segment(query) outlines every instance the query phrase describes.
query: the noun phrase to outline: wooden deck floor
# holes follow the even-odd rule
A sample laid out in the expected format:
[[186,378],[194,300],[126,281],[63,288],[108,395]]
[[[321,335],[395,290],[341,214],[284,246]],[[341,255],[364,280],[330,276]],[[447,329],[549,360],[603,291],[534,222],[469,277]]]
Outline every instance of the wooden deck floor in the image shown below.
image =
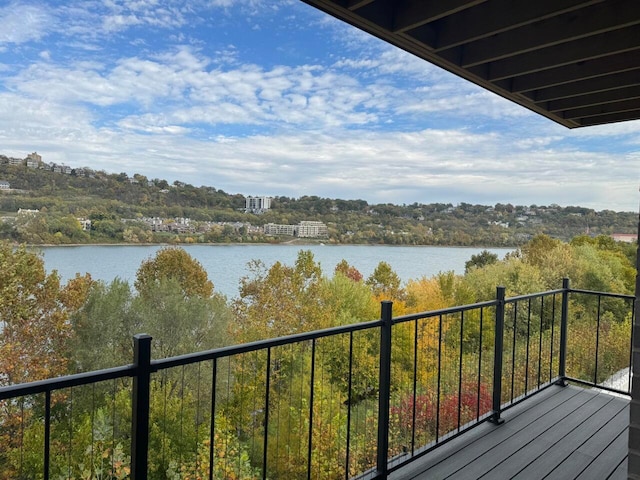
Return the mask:
[[572,386],[566,387],[554,386],[502,413],[505,423],[498,426],[486,423],[459,437],[411,464],[393,473],[390,477],[395,480],[423,480],[448,479],[457,480],[484,479],[488,480],[517,479],[521,480],[556,479],[627,480],[627,449],[630,400]]

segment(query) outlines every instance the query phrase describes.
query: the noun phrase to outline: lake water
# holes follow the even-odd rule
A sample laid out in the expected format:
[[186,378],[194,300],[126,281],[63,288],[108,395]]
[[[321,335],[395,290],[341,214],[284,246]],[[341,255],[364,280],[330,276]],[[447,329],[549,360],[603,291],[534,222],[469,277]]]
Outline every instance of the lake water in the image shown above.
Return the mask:
[[[201,263],[206,270],[217,291],[230,298],[237,296],[240,278],[248,274],[247,263],[254,259],[261,259],[268,267],[277,261],[292,266],[300,250],[310,250],[320,264],[325,275],[331,276],[336,265],[343,259],[356,268],[367,278],[381,261],[388,262],[403,282],[425,276],[429,277],[441,271],[453,271],[460,274],[464,272],[464,264],[472,255],[480,252],[484,248],[448,247],[418,247],[351,245],[307,245],[181,245],[189,254]],[[37,248],[42,252],[47,271],[57,270],[64,281],[74,277],[76,273],[90,273],[93,279],[109,282],[117,277],[133,284],[136,272],[142,261],[154,256],[162,246],[101,246],[88,245],[84,246],[45,247]],[[498,254],[501,259],[513,249],[496,248],[487,250]]]

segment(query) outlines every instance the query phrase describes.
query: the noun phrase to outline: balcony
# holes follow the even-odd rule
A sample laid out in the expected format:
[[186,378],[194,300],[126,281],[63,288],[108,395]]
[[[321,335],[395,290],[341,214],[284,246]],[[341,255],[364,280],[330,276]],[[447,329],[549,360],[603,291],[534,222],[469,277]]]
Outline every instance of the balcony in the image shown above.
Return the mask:
[[[504,288],[498,287],[495,300],[394,318],[392,302],[382,302],[379,320],[152,361],[150,336],[136,335],[133,364],[116,368],[0,388],[0,468],[13,478],[322,478],[395,479],[458,478],[626,478],[629,377],[634,296],[571,289],[566,279],[560,289],[506,299]],[[622,385],[606,383],[616,371],[624,380]]]

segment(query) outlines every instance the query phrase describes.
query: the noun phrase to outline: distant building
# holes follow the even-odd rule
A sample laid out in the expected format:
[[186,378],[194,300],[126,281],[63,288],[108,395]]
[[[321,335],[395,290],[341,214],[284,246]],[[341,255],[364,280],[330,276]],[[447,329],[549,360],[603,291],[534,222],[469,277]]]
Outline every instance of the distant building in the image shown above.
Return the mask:
[[265,235],[281,235],[296,236],[297,230],[297,225],[292,225],[276,224],[270,223],[263,226],[263,230]]
[[6,181],[0,181],[0,190],[6,190],[10,189],[10,183]]
[[275,224],[271,223],[263,225],[263,232],[267,235],[279,235],[296,236],[300,238],[324,238],[328,237],[328,228],[324,223],[317,221],[303,221],[296,225]]
[[250,212],[259,213],[270,209],[271,203],[271,197],[261,196],[263,197],[246,197],[245,202],[245,211]]
[[77,218],[81,226],[84,231],[88,231],[92,229],[91,228],[92,224],[90,219],[82,218]]
[[35,215],[39,213],[39,210],[37,209],[18,209],[17,214],[20,215]]
[[34,152],[26,156],[26,166],[29,168],[39,168],[41,163],[42,163],[42,156],[38,154],[36,153],[38,152]]
[[298,231],[297,236],[301,238],[315,238],[328,237],[328,230],[327,226],[323,223],[318,221],[301,221],[298,227]]
[[11,157],[9,157],[9,165],[13,165],[15,166],[24,164],[24,160],[22,159]]
[[636,242],[638,238],[636,234],[627,234],[615,233],[610,236],[616,241],[628,243],[632,243]]

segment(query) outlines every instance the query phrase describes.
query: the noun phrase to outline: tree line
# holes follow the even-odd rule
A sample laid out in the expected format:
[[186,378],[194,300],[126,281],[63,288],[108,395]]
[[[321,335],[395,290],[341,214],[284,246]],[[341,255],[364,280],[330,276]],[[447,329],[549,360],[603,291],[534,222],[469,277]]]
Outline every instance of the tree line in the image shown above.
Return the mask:
[[[0,386],[127,364],[132,357],[132,334],[144,332],[153,336],[153,357],[162,358],[213,348],[378,319],[381,299],[394,301],[394,316],[475,303],[494,298],[496,285],[504,285],[508,296],[557,289],[563,277],[570,277],[574,288],[629,294],[633,292],[635,249],[605,237],[578,236],[568,243],[541,234],[501,261],[486,251],[469,259],[464,276],[448,272],[402,282],[390,266],[382,261],[367,279],[344,259],[330,272],[324,272],[309,251],[301,250],[294,265],[250,263],[237,298],[229,299],[217,293],[202,266],[182,249],[168,246],[140,265],[133,285],[119,279],[108,283],[80,274],[63,285],[55,271],[47,274],[41,257],[22,246],[17,248],[5,242],[0,244]],[[375,423],[378,337],[367,330],[357,335],[350,355],[348,338],[318,342],[312,368],[309,345],[297,345],[273,351],[269,465],[269,478],[298,478],[308,466],[299,460],[311,437],[315,446],[312,460],[313,478],[339,478],[347,468],[353,475],[370,467],[375,456]],[[152,417],[149,479],[186,479],[207,476],[210,462],[215,462],[215,479],[260,478],[264,409],[259,405],[264,387],[264,351],[231,359],[217,367],[222,373],[216,385],[215,436],[210,433],[211,364],[166,371],[152,379]],[[442,364],[472,365],[478,348],[491,352],[490,331],[469,314],[464,329],[457,318],[444,318],[438,328],[426,323],[418,330],[400,328],[394,336],[394,377],[399,387],[393,392],[391,452],[400,453],[411,440],[414,424],[423,443],[473,417],[477,404],[484,412],[491,407],[489,386],[479,378],[479,390],[459,388],[457,374],[444,370],[438,397],[434,396],[435,351],[440,336]],[[127,478],[129,470],[130,383],[123,381],[55,393],[52,410],[52,478]],[[0,476],[4,478],[39,478],[42,466],[43,410],[39,399],[25,398],[0,402]],[[628,365],[631,313],[622,304],[604,301],[598,340],[607,353],[600,361],[601,377]],[[591,375],[593,332],[586,314],[591,300],[577,297],[571,301],[569,370],[575,375]],[[424,355],[415,398],[409,393],[414,361],[410,353],[414,344]],[[350,463],[345,465],[344,421],[351,416]],[[309,424],[308,388],[314,377],[314,425]],[[541,322],[536,333],[541,344],[549,341],[550,327]],[[353,376],[343,375],[349,361],[353,363]],[[524,355],[524,344],[519,342],[513,354]],[[437,424],[432,414],[437,405],[442,413]]]

